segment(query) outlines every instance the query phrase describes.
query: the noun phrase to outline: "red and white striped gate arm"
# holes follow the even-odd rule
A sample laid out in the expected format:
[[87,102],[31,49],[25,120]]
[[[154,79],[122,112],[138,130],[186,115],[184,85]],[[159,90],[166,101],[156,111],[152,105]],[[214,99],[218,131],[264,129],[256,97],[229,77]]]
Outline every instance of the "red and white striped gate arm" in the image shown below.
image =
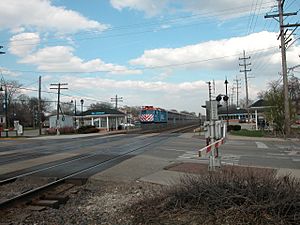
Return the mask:
[[198,149],[199,157],[201,157],[211,152],[212,148],[218,148],[223,144],[225,143],[225,137],[224,137],[219,140],[207,146],[206,146],[203,148],[199,150]]

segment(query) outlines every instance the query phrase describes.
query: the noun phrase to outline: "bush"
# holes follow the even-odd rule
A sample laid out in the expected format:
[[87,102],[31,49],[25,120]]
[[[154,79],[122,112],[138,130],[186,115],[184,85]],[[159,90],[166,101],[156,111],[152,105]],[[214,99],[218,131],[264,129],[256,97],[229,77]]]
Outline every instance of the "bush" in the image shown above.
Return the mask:
[[98,130],[95,126],[89,125],[85,126],[83,126],[78,129],[77,132],[81,134],[94,133],[95,133],[99,132],[99,128]]
[[232,131],[231,134],[234,135],[241,136],[256,137],[263,137],[265,133],[264,131],[260,130],[249,130],[243,129],[239,131]]
[[236,167],[236,168],[227,169],[214,173],[209,173],[200,177],[192,176],[182,179],[181,184],[166,190],[152,198],[145,197],[142,201],[138,202],[129,208],[127,213],[131,214],[133,219],[132,224],[207,224],[211,225],[236,224],[242,224],[261,225],[270,224],[287,225],[298,224],[300,217],[300,184],[299,180],[288,176],[277,178],[275,170],[268,169],[246,168]]
[[[75,133],[75,129],[72,127],[62,127],[64,128],[59,128],[60,135],[61,134],[71,134]],[[49,128],[47,129],[46,130],[46,134],[51,135],[55,135],[57,133],[56,128]]]
[[236,131],[242,130],[241,129],[241,125],[228,125],[227,130],[228,131],[233,131],[231,130]]

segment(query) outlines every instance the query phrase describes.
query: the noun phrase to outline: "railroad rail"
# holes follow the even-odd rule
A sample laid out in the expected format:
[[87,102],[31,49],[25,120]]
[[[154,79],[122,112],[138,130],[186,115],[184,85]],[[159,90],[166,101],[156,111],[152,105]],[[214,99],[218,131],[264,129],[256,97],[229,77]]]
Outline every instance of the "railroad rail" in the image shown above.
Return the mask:
[[[67,175],[59,178],[56,180],[30,190],[23,193],[0,202],[0,208],[3,209],[8,208],[19,202],[27,202],[31,199],[41,195],[41,194],[54,188],[77,176],[93,170],[97,168],[109,165],[120,160],[125,159],[130,155],[135,152],[141,151],[143,149],[153,144],[156,144],[163,141],[167,140],[171,136],[163,136],[158,140],[154,140],[121,154],[104,160],[94,165],[85,168]],[[56,167],[62,166],[82,160],[95,157],[98,154],[94,153],[92,154],[83,156],[47,167],[32,171],[2,180],[0,182],[0,186],[16,180],[19,178],[24,177],[52,169]],[[179,128],[175,130],[170,130],[164,132],[166,133],[174,133],[182,131],[188,129],[193,129],[190,125],[189,127]],[[157,136],[160,134],[156,134],[153,136]]]

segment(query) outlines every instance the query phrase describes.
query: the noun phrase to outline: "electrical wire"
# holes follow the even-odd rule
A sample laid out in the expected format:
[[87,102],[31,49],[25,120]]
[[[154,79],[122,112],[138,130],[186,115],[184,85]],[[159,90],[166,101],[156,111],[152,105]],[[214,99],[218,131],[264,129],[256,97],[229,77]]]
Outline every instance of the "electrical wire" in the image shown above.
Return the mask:
[[[239,13],[244,13],[248,11],[248,7],[243,6],[241,7],[230,8],[220,11],[224,13],[216,13],[208,12],[200,14],[194,14],[189,16],[179,17],[174,19],[164,20],[160,21],[159,23],[155,22],[145,23],[134,24],[121,27],[111,28],[109,31],[127,30],[132,28],[135,29],[143,27],[144,29],[147,24],[152,26],[155,25],[162,25],[163,23],[175,21],[176,23],[181,22],[185,22],[181,19],[187,18],[190,19],[190,18],[194,18],[201,19],[201,15],[204,19],[214,18],[217,16],[221,17],[222,16],[228,16],[232,15],[232,13],[239,9],[245,9]],[[135,34],[140,34],[144,33],[153,32],[152,28],[151,30],[119,34],[103,36],[98,36],[86,37],[75,39],[76,41],[80,41],[93,39],[100,38],[106,38],[124,36]],[[40,40],[40,38],[23,38],[25,39],[21,39],[13,40],[13,42],[20,42],[28,40]],[[65,42],[61,40],[62,41],[49,41],[45,43],[54,43]],[[176,29],[181,26],[176,26],[175,28],[171,27],[163,29],[162,30],[172,29]],[[37,43],[24,43],[20,45],[34,45]],[[2,40],[1,43],[7,43],[11,42],[11,40]],[[272,2],[266,2],[265,5],[267,5]],[[203,21],[202,23],[207,23],[207,21]],[[19,46],[18,44],[14,44],[14,46]],[[102,34],[100,33],[95,33],[98,34]]]
[[[180,63],[169,64],[156,66],[141,67],[137,67],[125,69],[114,70],[84,71],[41,71],[25,70],[21,70],[9,69],[10,71],[26,73],[34,73],[38,72],[41,73],[54,74],[58,73],[63,74],[79,74],[96,73],[100,73],[107,72],[105,73],[120,72],[127,72],[131,70],[148,70],[166,68],[173,67],[177,67],[194,64],[207,62],[217,60],[219,60],[235,56],[239,56],[241,54],[239,53],[235,53],[235,54],[217,57],[205,59],[191,61]],[[247,52],[249,53],[253,53],[267,50],[277,48],[277,46],[273,46],[266,48],[257,50],[249,51]]]

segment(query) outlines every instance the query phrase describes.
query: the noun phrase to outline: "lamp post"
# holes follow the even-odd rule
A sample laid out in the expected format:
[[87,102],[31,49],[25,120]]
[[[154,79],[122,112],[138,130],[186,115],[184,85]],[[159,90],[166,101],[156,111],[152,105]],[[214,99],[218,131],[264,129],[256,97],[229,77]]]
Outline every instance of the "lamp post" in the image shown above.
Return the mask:
[[[6,131],[6,137],[8,137],[8,126],[9,128],[8,123],[8,101],[7,96],[8,98],[7,93],[7,86],[2,76],[1,80],[1,84],[0,91],[3,92],[4,90],[4,102],[3,107],[5,111],[5,123],[6,127],[5,125]],[[4,88],[3,90],[3,86],[4,84]]]
[[83,118],[83,108],[84,100],[82,99],[80,100],[81,106],[81,125],[82,127],[84,123]]
[[[2,91],[6,92],[4,93],[5,97],[5,101],[3,107],[5,107],[5,118],[6,130],[8,129],[8,116],[7,101],[7,87],[3,78],[3,77],[2,75],[1,81],[1,85],[0,89],[1,93]],[[4,54],[7,52],[1,51],[0,50],[0,54]],[[8,136],[8,131],[6,131],[6,136],[7,138]],[[4,83],[4,89],[3,91],[2,82]],[[4,48],[2,47],[4,46],[0,46],[0,49]]]
[[75,101],[71,100],[71,103],[74,103],[74,109],[75,123],[75,127],[76,129],[77,119],[76,120],[77,113],[76,100],[77,99],[73,100]]
[[[229,124],[229,114],[228,110],[229,112],[228,105],[228,87],[227,86],[229,82],[228,83],[227,79],[226,77],[224,84],[225,84],[226,92],[225,94],[227,98],[226,102],[226,106],[227,118],[227,128]],[[223,98],[224,100],[225,95]]]

